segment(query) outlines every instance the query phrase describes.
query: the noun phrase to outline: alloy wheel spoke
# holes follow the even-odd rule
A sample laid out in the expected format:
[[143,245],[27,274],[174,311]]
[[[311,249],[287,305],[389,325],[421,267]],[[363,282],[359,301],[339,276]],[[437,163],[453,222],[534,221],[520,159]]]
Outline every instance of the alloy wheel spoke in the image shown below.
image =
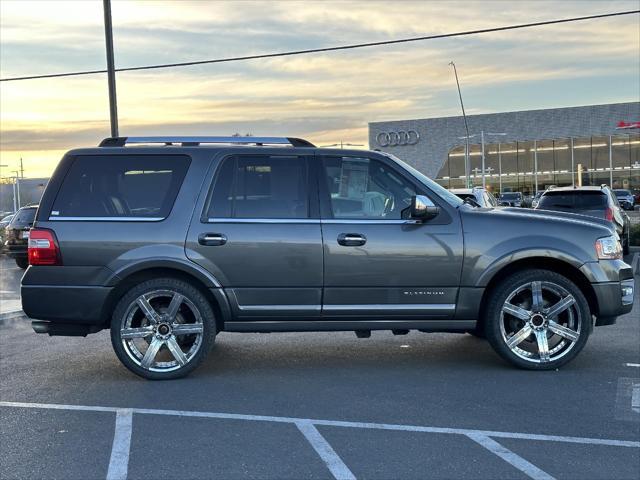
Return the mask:
[[146,369],[148,369],[152,367],[156,356],[161,347],[165,342],[155,337],[148,347],[141,362],[141,366]]
[[507,346],[511,349],[515,348],[515,347],[521,343],[527,338],[528,338],[532,331],[532,329],[529,325],[525,325],[522,329],[509,338],[507,342]]
[[175,336],[171,336],[166,342],[166,344],[169,350],[178,363],[182,366],[186,364],[188,360],[186,356],[177,342]]
[[184,299],[184,296],[176,292],[173,296],[171,300],[170,304],[166,313],[171,321],[175,320],[176,316],[181,305]]
[[160,315],[156,311],[151,305],[145,296],[141,296],[135,301],[140,308],[148,320],[153,323],[158,323],[160,320]]
[[542,283],[539,281],[534,281],[531,283],[532,297],[532,309],[535,311],[541,311],[543,307],[542,287]]
[[126,339],[143,338],[149,336],[153,334],[153,326],[146,326],[148,327],[132,328],[121,329],[120,335],[122,339]]
[[575,300],[572,295],[568,295],[552,306],[548,311],[546,315],[549,317],[554,318],[561,313],[571,306],[575,304]]
[[535,333],[536,338],[538,347],[539,357],[540,361],[544,363],[550,361],[549,351],[549,347],[548,343],[546,330],[540,329],[542,330],[536,330]]
[[562,337],[573,342],[577,341],[579,337],[579,333],[571,329],[551,320],[550,320],[548,325],[548,329]]
[[199,323],[192,324],[174,324],[172,327],[172,331],[174,335],[178,335],[197,334],[203,332],[203,325]]
[[502,309],[504,313],[510,314],[511,315],[522,320],[527,321],[529,320],[531,313],[523,308],[509,303],[505,303]]

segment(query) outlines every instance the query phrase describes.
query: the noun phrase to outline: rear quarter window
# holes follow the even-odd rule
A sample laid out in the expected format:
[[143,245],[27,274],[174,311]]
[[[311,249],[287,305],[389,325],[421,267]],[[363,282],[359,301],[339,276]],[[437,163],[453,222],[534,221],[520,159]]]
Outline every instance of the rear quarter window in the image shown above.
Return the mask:
[[50,215],[51,219],[72,219],[95,218],[101,219],[160,220],[165,218],[169,215],[190,164],[190,157],[183,155],[106,155],[102,156],[80,156],[75,159],[65,177],[56,198]]

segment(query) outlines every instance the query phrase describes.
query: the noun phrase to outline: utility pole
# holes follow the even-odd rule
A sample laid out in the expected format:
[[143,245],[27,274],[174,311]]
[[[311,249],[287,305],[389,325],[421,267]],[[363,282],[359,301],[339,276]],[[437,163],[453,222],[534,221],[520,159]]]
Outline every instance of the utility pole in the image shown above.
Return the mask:
[[103,0],[104,14],[104,23],[108,78],[109,103],[110,109],[110,124],[112,137],[118,137],[118,120],[117,107],[116,84],[114,60],[112,27],[111,4],[111,0]]
[[[458,91],[460,103],[462,111],[466,133],[465,154],[465,172],[466,184],[467,188],[471,188],[470,175],[470,159],[469,138],[470,138],[467,120],[462,97],[461,92],[457,71],[455,63],[452,61],[448,64],[453,67]],[[483,178],[484,180],[484,173]],[[484,160],[484,154],[483,157]]]
[[20,209],[21,205],[20,199],[19,172],[20,171],[16,170],[12,172],[15,174],[14,193],[14,211],[16,212]]
[[24,178],[24,173],[23,160],[21,156],[20,159],[20,174],[21,178]]

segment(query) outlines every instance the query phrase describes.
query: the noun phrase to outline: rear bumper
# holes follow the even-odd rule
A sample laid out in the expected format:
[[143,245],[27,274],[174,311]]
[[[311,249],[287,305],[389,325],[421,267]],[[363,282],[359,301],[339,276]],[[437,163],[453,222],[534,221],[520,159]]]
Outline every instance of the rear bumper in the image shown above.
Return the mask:
[[29,317],[36,320],[45,320],[53,324],[103,326],[106,320],[103,316],[103,307],[112,288],[97,286],[64,286],[22,285],[21,291],[23,312]]
[[3,247],[3,253],[4,253],[13,258],[17,258],[22,257],[26,258],[28,254],[27,246],[25,245],[5,244]]

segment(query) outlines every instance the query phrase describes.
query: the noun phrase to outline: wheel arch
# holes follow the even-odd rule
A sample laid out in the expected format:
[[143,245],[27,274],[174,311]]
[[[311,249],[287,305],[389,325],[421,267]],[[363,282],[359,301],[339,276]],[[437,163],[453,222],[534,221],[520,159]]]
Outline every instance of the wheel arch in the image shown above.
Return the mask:
[[103,305],[101,316],[104,328],[110,328],[111,315],[117,303],[126,293],[132,287],[147,280],[164,277],[176,278],[189,283],[200,290],[207,299],[214,310],[216,324],[218,331],[223,330],[224,324],[230,317],[230,308],[225,293],[217,282],[212,282],[207,277],[196,271],[188,269],[181,265],[182,268],[176,268],[175,264],[163,264],[152,263],[136,268],[129,268],[125,271],[121,271],[113,281],[113,288]]
[[580,269],[571,263],[551,257],[529,257],[505,264],[492,275],[484,289],[480,305],[480,313],[478,321],[481,326],[484,322],[485,318],[487,301],[489,296],[497,285],[503,280],[509,276],[517,272],[529,269],[541,269],[553,271],[564,276],[576,284],[583,293],[589,305],[589,308],[592,315],[597,315],[599,310],[595,293],[588,279]]

